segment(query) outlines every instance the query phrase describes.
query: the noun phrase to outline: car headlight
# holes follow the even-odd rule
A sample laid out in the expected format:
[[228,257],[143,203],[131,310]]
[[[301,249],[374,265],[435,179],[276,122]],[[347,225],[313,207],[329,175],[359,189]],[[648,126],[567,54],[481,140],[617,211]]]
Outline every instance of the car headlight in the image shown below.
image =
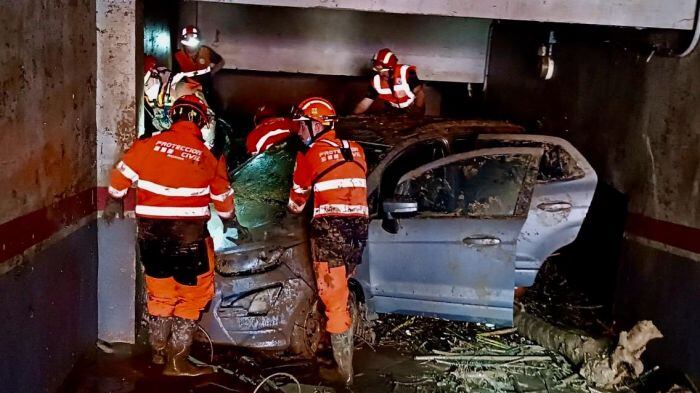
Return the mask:
[[277,286],[273,287],[270,287],[257,291],[249,293],[229,303],[222,303],[219,309],[226,309],[238,316],[259,316],[267,314],[275,303],[281,290],[281,286]]

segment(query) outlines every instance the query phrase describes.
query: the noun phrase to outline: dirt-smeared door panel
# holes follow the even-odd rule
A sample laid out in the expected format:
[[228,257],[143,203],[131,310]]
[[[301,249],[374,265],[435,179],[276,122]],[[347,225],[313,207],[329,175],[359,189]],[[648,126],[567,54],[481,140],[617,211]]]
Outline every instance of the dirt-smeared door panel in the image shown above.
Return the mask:
[[398,219],[398,231],[392,234],[383,228],[381,219],[371,220],[368,246],[369,278],[372,304],[376,312],[394,312],[435,316],[462,320],[485,321],[508,326],[512,321],[515,247],[520,230],[525,221],[542,149],[532,148],[508,148],[504,149],[486,149],[446,157],[407,173],[400,180],[395,192],[396,199],[415,200],[418,204],[418,215]]
[[575,240],[590,206],[597,183],[597,175],[585,158],[568,142],[560,138],[540,135],[510,134],[500,135],[480,135],[476,146],[489,147],[518,146],[536,146],[544,149],[537,181],[530,206],[530,212],[518,240],[516,255],[516,286],[531,286],[543,261],[556,251]]

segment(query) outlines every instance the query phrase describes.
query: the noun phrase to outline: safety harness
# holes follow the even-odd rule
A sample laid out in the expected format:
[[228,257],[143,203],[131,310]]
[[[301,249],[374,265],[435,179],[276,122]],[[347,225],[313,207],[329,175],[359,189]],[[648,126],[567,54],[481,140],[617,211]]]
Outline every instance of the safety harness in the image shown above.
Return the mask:
[[339,161],[330,166],[319,173],[311,182],[311,186],[315,185],[319,180],[332,171],[343,165],[348,163],[352,163],[358,166],[363,172],[366,176],[366,168],[361,164],[354,159],[351,148],[348,141],[340,139],[341,145],[342,146],[338,146],[334,143],[330,141],[324,140],[320,140],[317,142],[324,142],[333,147],[339,147],[343,161]]

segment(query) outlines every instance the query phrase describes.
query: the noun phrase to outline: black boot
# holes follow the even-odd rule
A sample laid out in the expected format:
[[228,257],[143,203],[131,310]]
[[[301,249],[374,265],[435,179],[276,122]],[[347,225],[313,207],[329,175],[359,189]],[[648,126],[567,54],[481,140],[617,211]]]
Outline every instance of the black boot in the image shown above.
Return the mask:
[[354,373],[352,364],[354,344],[354,337],[352,325],[347,331],[343,333],[331,334],[331,341],[334,358],[336,362],[338,371],[343,380],[346,385],[352,385]]
[[151,316],[149,319],[149,341],[152,352],[152,362],[155,364],[161,365],[165,363],[166,349],[171,329],[172,321],[172,317],[167,317]]
[[192,363],[188,360],[191,345],[193,340],[193,336],[197,327],[196,321],[173,317],[172,330],[167,351],[167,360],[166,365],[163,371],[163,375],[174,376],[199,376],[214,373],[214,368],[210,366],[199,366]]

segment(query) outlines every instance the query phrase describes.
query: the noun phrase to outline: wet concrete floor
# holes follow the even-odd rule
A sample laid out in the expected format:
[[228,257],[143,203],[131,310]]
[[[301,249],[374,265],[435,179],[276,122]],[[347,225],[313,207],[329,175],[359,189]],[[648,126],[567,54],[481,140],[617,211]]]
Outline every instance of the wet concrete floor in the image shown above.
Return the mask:
[[[59,390],[59,393],[125,393],[170,392],[174,393],[239,392],[253,392],[256,386],[264,377],[277,372],[284,372],[294,375],[303,384],[307,385],[301,392],[364,392],[373,393],[397,391],[396,387],[404,381],[411,384],[416,375],[421,375],[434,370],[433,366],[420,363],[392,348],[374,347],[374,350],[364,346],[355,351],[355,383],[351,390],[324,379],[325,374],[323,362],[283,361],[255,361],[245,355],[230,351],[217,357],[214,363],[223,365],[235,373],[219,372],[214,375],[192,378],[167,377],[160,374],[162,367],[150,364],[150,355],[145,349],[135,346],[123,344],[118,344],[112,347],[113,353],[107,353],[98,349],[94,354],[77,365]],[[208,358],[208,349],[203,346],[192,352],[199,358]],[[280,391],[297,392],[296,384],[289,384]],[[260,389],[259,392],[270,392],[274,389]],[[284,378],[278,378],[277,382],[284,384]],[[227,350],[218,348],[215,351],[224,352]]]

